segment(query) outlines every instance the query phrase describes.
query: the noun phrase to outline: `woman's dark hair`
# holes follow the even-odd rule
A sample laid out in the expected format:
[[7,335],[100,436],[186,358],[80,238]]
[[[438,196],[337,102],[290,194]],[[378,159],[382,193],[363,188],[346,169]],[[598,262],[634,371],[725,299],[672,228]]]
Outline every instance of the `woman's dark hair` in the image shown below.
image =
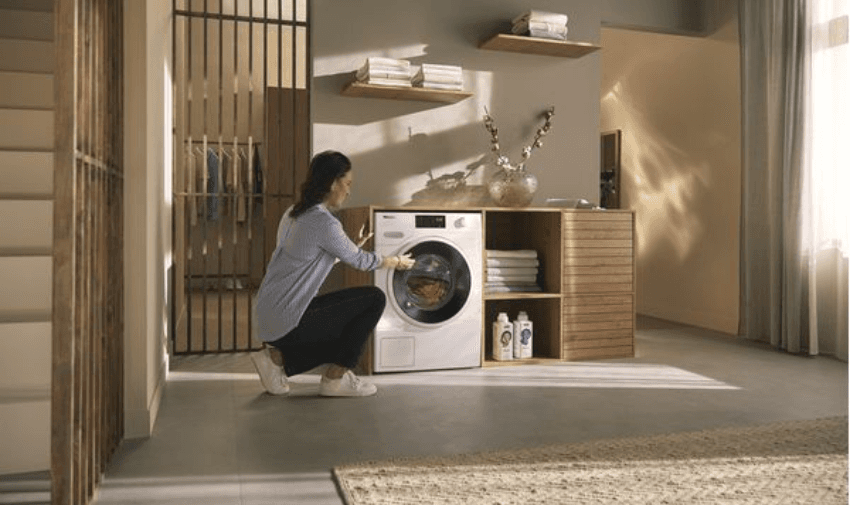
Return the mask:
[[290,213],[290,217],[295,219],[312,207],[322,202],[330,192],[333,182],[351,170],[351,161],[343,154],[336,151],[324,151],[314,156],[311,162],[307,180],[302,184],[300,198]]

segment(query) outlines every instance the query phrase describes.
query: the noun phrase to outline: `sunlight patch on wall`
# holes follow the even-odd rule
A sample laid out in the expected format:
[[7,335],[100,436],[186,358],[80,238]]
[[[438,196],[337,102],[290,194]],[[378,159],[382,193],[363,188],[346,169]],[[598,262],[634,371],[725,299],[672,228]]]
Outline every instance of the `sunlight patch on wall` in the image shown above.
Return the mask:
[[475,191],[476,187],[481,186],[484,170],[480,165],[481,155],[477,155],[445,164],[431,167],[423,173],[398,179],[393,186],[393,194],[397,196],[394,205],[402,205],[407,203],[429,205],[438,205],[450,207],[461,207],[471,205],[480,205],[477,198],[478,194],[473,195],[470,191]]
[[[173,135],[163,135],[164,146],[161,158],[163,178],[163,197],[166,209],[171,209],[173,206],[173,186],[172,175],[173,169],[172,164],[174,156],[173,149]],[[163,65],[163,84],[162,95],[163,99],[162,103],[163,107],[163,130],[168,132],[172,131],[174,122],[173,99],[173,77],[170,62],[167,58]]]
[[[417,203],[453,206],[482,205],[480,187],[483,183],[489,156],[486,132],[483,126],[484,108],[492,109],[493,73],[488,71],[464,71],[464,90],[473,92],[473,96],[449,107],[442,107],[410,115],[406,122],[413,126],[407,126],[408,142],[419,165],[419,173],[396,180],[392,192],[395,197],[393,204]],[[481,143],[466,143],[450,152],[442,152],[446,146],[457,146],[456,142],[443,142],[439,135],[462,137],[461,128],[480,124]]]
[[701,179],[709,171],[704,161],[701,167],[693,164],[676,146],[662,143],[664,138],[636,106],[629,101],[628,96],[621,83],[617,82],[602,98],[603,109],[610,113],[612,122],[622,126],[624,133],[622,154],[623,178],[622,206],[637,211],[636,229],[638,237],[637,246],[639,256],[651,254],[653,249],[664,243],[669,243],[680,260],[684,261],[696,246],[699,238],[705,231],[701,220],[692,213],[692,202],[702,186],[708,186],[709,181]]
[[426,55],[426,44],[412,44],[412,45],[383,49],[379,51],[375,51],[328,56],[313,59],[313,73],[314,77],[333,75],[344,73],[353,73],[362,66],[368,57],[382,57],[398,59],[409,59],[418,58]]
[[[314,123],[314,133],[317,138],[334,138],[335,148],[351,156],[368,153],[390,146],[409,143],[411,148],[417,147],[414,142],[443,133],[448,133],[474,123],[482,122],[484,107],[490,105],[492,93],[492,72],[464,71],[464,90],[474,94],[470,98],[451,104],[435,104],[427,109],[364,124]],[[386,102],[379,99],[364,98],[357,101],[356,105],[384,106]],[[486,133],[482,127],[482,146],[486,143]],[[349,64],[355,57],[347,57]]]

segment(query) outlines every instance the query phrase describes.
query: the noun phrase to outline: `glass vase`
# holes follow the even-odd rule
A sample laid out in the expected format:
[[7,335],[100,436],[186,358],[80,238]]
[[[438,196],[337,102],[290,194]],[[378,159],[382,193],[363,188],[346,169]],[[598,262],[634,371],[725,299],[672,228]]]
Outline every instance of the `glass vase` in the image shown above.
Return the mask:
[[491,178],[488,182],[488,191],[495,204],[502,207],[525,207],[529,205],[533,199],[538,186],[538,182],[535,176],[527,172],[524,165],[514,170],[507,170],[500,168]]

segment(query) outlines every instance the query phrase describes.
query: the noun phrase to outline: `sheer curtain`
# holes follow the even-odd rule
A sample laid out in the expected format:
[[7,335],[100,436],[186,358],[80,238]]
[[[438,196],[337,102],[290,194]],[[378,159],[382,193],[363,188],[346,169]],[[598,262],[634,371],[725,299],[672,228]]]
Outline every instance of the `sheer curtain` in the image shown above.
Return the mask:
[[766,341],[789,352],[814,355],[823,352],[847,359],[847,303],[848,203],[850,199],[847,157],[843,150],[849,139],[847,128],[847,54],[846,17],[848,0],[740,0],[739,9],[741,52],[743,124],[741,252],[741,332],[750,338]]
[[809,70],[809,91],[806,95],[806,134],[804,165],[805,182],[804,195],[803,250],[807,253],[810,284],[807,303],[809,311],[809,334],[813,335],[820,352],[832,354],[847,360],[847,321],[848,305],[847,292],[848,276],[847,259],[850,252],[850,159],[848,151],[850,140],[850,48],[848,37],[850,21],[850,0],[810,0],[808,51],[812,54]]

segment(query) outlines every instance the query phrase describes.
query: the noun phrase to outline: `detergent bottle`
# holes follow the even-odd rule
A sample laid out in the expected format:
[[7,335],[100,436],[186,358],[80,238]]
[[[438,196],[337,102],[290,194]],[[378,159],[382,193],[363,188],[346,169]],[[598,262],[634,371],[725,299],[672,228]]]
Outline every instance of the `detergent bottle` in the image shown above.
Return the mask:
[[513,359],[513,338],[514,326],[509,320],[507,313],[501,312],[497,315],[497,320],[493,322],[493,326],[492,341],[493,345],[492,356],[494,360],[503,361]]
[[532,358],[533,325],[525,311],[520,311],[516,319],[513,323],[514,330],[513,335],[513,359]]

